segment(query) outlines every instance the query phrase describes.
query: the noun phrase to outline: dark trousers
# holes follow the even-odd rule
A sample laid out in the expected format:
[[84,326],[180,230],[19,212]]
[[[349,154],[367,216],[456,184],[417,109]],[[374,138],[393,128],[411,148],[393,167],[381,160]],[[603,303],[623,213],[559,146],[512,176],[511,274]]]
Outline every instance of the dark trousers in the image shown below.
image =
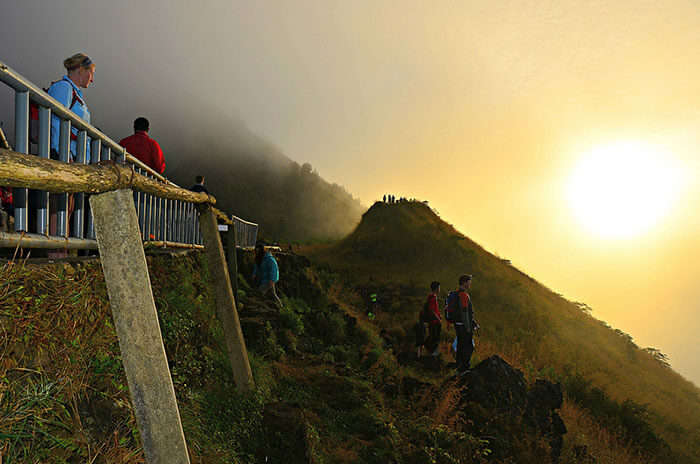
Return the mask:
[[472,333],[463,325],[455,324],[455,328],[457,337],[457,370],[461,371],[469,368],[470,359],[473,353]]
[[429,324],[429,335],[425,342],[426,349],[430,351],[431,353],[435,351],[439,344],[440,337],[441,331],[441,324]]

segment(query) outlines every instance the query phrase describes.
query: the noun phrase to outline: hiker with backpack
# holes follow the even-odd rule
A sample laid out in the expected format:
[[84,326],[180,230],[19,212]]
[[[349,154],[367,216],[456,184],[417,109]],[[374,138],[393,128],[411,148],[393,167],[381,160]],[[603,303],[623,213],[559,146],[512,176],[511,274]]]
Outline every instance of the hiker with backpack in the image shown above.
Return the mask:
[[438,302],[438,298],[440,291],[440,283],[436,281],[433,281],[430,286],[431,293],[428,295],[423,308],[423,315],[425,323],[428,325],[428,337],[425,341],[426,350],[433,356],[439,356],[439,344],[441,332],[441,325],[442,319],[440,314],[440,310]]
[[469,371],[470,359],[474,351],[473,336],[474,331],[479,327],[474,318],[472,301],[468,291],[471,287],[472,277],[471,275],[466,274],[459,277],[459,288],[455,291],[449,292],[445,309],[445,317],[447,321],[454,324],[457,337],[457,375],[463,375]]
[[257,285],[259,290],[264,297],[270,295],[279,309],[283,308],[282,303],[276,292],[276,284],[279,280],[279,270],[277,262],[270,252],[266,250],[262,243],[258,243],[255,248],[255,260],[253,274],[253,278]]
[[[95,64],[85,53],[78,53],[64,60],[63,64],[67,72],[61,79],[52,83],[46,92],[87,123],[91,123],[91,116],[83,96],[82,89],[86,89],[94,82]],[[52,158],[58,159],[59,147],[60,119],[56,116],[52,116],[50,138],[51,142]],[[77,144],[78,128],[72,127],[70,138],[70,160],[74,161],[77,154]],[[90,163],[90,144],[88,142],[86,152],[86,162]]]
[[[45,89],[48,94],[87,123],[91,123],[91,116],[83,96],[82,89],[86,89],[94,81],[95,65],[85,53],[78,53],[64,60],[63,65],[67,72],[60,80],[52,82],[49,88]],[[60,127],[62,122],[59,117],[52,115],[50,133],[50,158],[59,160]],[[63,194],[49,194],[49,235],[57,235],[57,228],[58,220],[57,213],[60,200]],[[39,110],[36,105],[30,105],[30,138],[34,144],[38,141],[38,114]],[[77,127],[71,127],[69,149],[67,162],[76,162],[78,131]],[[74,209],[74,198],[72,194],[68,196],[66,224],[66,230],[69,230],[71,217]],[[30,207],[37,208],[39,200],[38,192],[31,192],[30,197]],[[91,159],[90,142],[88,138],[85,154],[85,162],[89,163]],[[62,257],[68,254],[64,252],[49,252],[49,257]]]

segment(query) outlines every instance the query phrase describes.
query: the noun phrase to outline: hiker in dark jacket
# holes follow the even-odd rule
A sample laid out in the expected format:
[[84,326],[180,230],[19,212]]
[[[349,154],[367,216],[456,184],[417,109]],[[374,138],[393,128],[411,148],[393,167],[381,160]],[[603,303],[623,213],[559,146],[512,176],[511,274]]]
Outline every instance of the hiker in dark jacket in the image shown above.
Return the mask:
[[190,186],[190,190],[194,192],[205,193],[209,193],[205,186],[204,187],[205,177],[201,175],[195,177],[195,183],[191,188]]
[[459,277],[459,287],[458,291],[459,297],[459,315],[455,322],[455,329],[457,336],[457,371],[458,375],[462,375],[469,371],[470,359],[474,351],[473,338],[473,332],[479,326],[474,319],[472,302],[469,294],[467,293],[471,286],[472,276],[466,274]]
[[433,281],[430,286],[431,292],[427,297],[427,301],[424,305],[425,321],[428,325],[429,335],[425,342],[425,347],[432,356],[439,356],[439,345],[441,330],[441,316],[438,301],[438,296],[440,292],[440,283],[436,281]]

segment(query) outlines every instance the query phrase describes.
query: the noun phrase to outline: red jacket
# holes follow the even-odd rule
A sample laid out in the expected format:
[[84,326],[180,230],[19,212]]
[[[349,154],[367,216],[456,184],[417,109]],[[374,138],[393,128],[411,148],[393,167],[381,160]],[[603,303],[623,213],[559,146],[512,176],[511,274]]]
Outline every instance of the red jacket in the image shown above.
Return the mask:
[[161,148],[157,142],[148,136],[147,132],[143,131],[136,131],[134,134],[121,140],[119,144],[127,149],[127,151],[148,166],[160,174],[165,171],[165,163],[163,154]]
[[429,320],[429,324],[441,324],[441,316],[437,296],[432,293],[428,295],[428,312],[431,317]]
[[13,196],[12,189],[8,187],[0,187],[0,206],[5,206],[11,208],[13,204]]

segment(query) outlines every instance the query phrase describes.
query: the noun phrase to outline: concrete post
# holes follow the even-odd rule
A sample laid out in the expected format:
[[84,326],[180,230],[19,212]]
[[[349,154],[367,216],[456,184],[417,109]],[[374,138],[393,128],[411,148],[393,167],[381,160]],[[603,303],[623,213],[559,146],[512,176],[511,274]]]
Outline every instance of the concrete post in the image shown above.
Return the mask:
[[146,462],[153,464],[186,464],[190,463],[172,382],[165,353],[144,252],[131,190],[118,190],[89,197],[101,261],[133,406],[142,441]]
[[236,239],[235,224],[229,225],[229,230],[224,235],[226,244],[225,247],[226,251],[229,275],[230,277],[234,298],[238,297],[238,273],[237,258]]
[[198,205],[200,215],[199,222],[209,268],[210,284],[215,290],[215,295],[218,317],[223,326],[223,330],[236,385],[242,391],[249,391],[255,388],[254,381],[249,363],[247,351],[236,307],[227,265],[218,229],[216,217],[211,206],[207,204]]

